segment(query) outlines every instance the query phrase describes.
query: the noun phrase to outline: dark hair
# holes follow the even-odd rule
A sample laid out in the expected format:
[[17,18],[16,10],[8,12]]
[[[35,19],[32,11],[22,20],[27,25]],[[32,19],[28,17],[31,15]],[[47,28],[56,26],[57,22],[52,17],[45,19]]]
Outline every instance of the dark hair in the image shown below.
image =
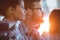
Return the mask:
[[42,0],[24,0],[25,7],[26,11],[29,7],[31,9],[33,7],[33,3],[36,2],[40,2]]
[[[50,28],[50,32],[54,34],[59,32],[60,28],[60,9],[54,9],[51,13],[49,17],[49,21],[51,25]],[[51,30],[54,28],[55,28],[55,30]]]
[[20,4],[22,0],[0,0],[0,15],[6,16],[6,14],[5,14],[8,8],[11,6],[14,8],[16,7],[16,5]]

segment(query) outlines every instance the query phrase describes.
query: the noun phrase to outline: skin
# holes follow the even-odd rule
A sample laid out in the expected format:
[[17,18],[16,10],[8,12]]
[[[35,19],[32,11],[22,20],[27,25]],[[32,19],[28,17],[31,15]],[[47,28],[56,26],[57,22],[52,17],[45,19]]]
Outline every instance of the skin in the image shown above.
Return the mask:
[[[43,15],[44,14],[41,7],[41,4],[38,4],[38,6],[37,6],[37,4],[33,4],[34,5],[32,9],[27,9],[27,14],[26,15],[25,23],[28,27],[29,30],[31,27],[34,27],[37,29],[40,27],[40,23],[42,23],[43,22],[43,19],[42,18],[43,18]],[[39,2],[38,2],[39,3]],[[39,7],[38,7],[39,6]]]
[[7,15],[6,19],[9,19],[7,20],[12,21],[23,20],[25,19],[25,15],[24,10],[25,12],[24,8],[24,4],[22,0],[22,3],[17,5],[16,4],[16,8],[14,8],[11,6],[9,7],[7,11]]

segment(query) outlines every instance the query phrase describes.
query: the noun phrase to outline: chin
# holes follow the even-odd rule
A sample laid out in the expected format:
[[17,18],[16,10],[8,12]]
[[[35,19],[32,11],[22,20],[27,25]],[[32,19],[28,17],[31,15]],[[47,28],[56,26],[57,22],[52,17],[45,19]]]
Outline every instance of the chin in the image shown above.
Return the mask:
[[41,24],[36,24],[35,23],[34,28],[39,29],[40,25]]

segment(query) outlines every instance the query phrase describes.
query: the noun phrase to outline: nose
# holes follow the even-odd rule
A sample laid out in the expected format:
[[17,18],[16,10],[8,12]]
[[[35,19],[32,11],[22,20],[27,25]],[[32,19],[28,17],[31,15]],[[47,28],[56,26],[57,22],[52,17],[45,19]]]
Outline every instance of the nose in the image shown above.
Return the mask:
[[24,9],[23,14],[25,17],[26,13],[26,10]]
[[41,18],[42,17],[43,19],[44,15],[45,15],[43,11],[42,12]]
[[24,8],[22,16],[23,15],[22,17],[24,21],[25,20],[26,14],[26,10]]
[[24,11],[25,15],[27,13],[25,9]]

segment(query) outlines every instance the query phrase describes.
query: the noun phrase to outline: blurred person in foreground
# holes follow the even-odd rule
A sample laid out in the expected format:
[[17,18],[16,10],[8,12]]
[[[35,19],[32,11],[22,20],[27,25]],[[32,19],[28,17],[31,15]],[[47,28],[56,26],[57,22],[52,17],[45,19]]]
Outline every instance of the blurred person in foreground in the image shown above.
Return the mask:
[[[24,22],[28,30],[28,32],[26,34],[29,38],[31,40],[40,40],[40,35],[37,30],[40,26],[40,22],[41,24],[43,22],[43,18],[44,12],[43,14],[42,8],[40,2],[42,0],[24,0],[25,7],[27,14],[26,12],[26,17]],[[29,37],[30,35],[32,37]]]
[[60,9],[56,9],[52,10],[52,11],[49,16],[49,24],[50,24],[49,28],[49,32],[48,33],[44,32],[46,33],[43,33],[42,38],[42,40],[60,40]]
[[[0,15],[4,16],[5,18],[1,21],[0,22],[3,23],[3,25],[0,24],[0,28],[3,27],[2,29],[5,31],[3,31],[0,29],[0,40],[28,40],[26,39],[26,36],[24,36],[24,34],[22,33],[22,30],[23,28],[21,26],[22,21],[25,19],[25,13],[24,13],[24,3],[23,0],[0,0]],[[7,27],[8,30],[4,30],[5,29],[5,27]],[[6,25],[6,26],[3,26]],[[9,31],[8,31],[9,30]]]
[[50,35],[50,40],[60,40],[60,9],[54,9],[49,16],[50,29],[49,31]]

